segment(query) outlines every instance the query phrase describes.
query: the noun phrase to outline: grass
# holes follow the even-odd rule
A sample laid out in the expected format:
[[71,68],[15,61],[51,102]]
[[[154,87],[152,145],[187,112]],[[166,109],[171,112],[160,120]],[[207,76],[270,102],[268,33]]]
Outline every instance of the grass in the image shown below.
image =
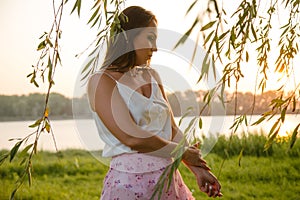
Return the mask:
[[[225,138],[220,138],[211,153],[205,158],[216,175],[220,174],[218,177],[222,185],[223,199],[282,199],[297,200],[300,196],[300,145],[298,140],[291,151],[286,151],[288,144],[284,142],[273,145],[269,153],[262,152],[262,136],[255,138],[254,136],[247,142],[241,140],[233,137],[229,147]],[[89,200],[98,200],[101,192],[102,183],[108,168],[94,157],[91,153],[81,150],[66,150],[58,154],[47,152],[40,152],[34,157],[32,174],[33,178],[32,187],[28,186],[27,182],[21,187],[16,196],[17,200]],[[14,162],[10,163],[6,161],[0,167],[0,200],[4,200],[9,199],[10,194],[14,188],[14,184],[23,168],[19,164],[21,159],[17,158]],[[183,178],[188,186],[193,192],[196,199],[210,199],[205,194],[200,192],[193,176],[185,167],[181,165],[180,170]],[[244,156],[241,158],[239,167],[239,155],[241,148],[244,148]]]

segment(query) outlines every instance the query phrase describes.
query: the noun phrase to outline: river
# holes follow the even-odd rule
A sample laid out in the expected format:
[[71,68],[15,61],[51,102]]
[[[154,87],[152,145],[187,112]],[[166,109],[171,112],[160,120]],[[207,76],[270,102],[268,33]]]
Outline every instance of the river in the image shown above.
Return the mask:
[[[58,150],[63,150],[73,148],[91,150],[102,149],[104,145],[99,137],[93,120],[82,119],[80,120],[55,120],[51,121],[51,126],[53,129],[54,134],[44,133],[41,135],[38,146],[39,150],[55,151],[55,147],[53,138],[53,134]],[[34,122],[30,121],[13,121],[11,122],[0,122],[0,149],[10,149],[15,144],[16,140],[9,141],[10,139],[17,138],[21,138],[35,131],[35,129],[27,127]],[[234,117],[232,116],[202,116],[203,125],[203,129],[196,132],[216,136],[220,133],[226,135],[230,134],[229,128],[231,127]],[[285,134],[286,131],[291,131],[300,121],[300,115],[287,115],[285,124],[279,134]],[[243,127],[238,129],[238,133],[245,132],[253,133],[262,130],[266,132],[271,128],[273,120],[266,122],[259,126],[255,127]],[[181,128],[183,131],[189,125],[186,125],[190,122],[191,118],[184,118]],[[260,117],[258,116],[253,116],[249,124],[253,123]],[[26,143],[30,144],[33,140],[33,138]],[[176,121],[179,122],[180,118],[176,118]]]

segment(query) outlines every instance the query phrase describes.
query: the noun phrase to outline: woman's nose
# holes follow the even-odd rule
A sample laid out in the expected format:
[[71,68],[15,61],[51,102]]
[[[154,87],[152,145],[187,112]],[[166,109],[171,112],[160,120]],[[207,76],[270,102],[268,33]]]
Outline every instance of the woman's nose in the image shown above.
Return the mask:
[[151,51],[156,52],[157,50],[157,46],[155,41],[152,45]]

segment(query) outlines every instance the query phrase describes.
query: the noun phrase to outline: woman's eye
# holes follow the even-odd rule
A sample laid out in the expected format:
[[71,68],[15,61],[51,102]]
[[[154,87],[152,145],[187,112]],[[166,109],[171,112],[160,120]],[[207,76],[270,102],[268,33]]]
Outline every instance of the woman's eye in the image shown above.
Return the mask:
[[155,37],[153,36],[148,36],[148,40],[150,41],[154,41],[155,39]]

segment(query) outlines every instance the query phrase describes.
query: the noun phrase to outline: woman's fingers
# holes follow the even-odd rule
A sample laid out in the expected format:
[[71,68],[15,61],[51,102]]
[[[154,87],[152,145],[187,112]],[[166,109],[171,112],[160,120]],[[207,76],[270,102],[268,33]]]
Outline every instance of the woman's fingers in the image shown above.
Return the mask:
[[207,193],[210,198],[213,194],[213,189],[212,185],[209,185],[208,188],[208,193]]
[[201,186],[200,189],[202,192],[207,193],[208,193],[209,187],[207,182],[203,185],[205,186]]
[[204,186],[200,188],[201,190],[202,191],[208,195],[210,197],[220,197],[224,195],[219,191],[221,190],[214,188],[213,184],[208,183],[206,182]]

